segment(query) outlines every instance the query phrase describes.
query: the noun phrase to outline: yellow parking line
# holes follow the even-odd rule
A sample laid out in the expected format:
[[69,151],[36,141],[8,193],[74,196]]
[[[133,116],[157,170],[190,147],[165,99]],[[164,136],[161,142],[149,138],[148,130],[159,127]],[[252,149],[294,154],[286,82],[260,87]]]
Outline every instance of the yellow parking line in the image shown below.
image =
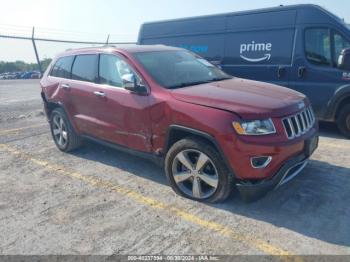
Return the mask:
[[22,130],[28,129],[36,127],[47,126],[48,124],[46,123],[44,124],[40,124],[28,126],[14,129],[2,130],[0,130],[0,135],[14,133],[16,133]]
[[136,202],[154,209],[164,210],[172,215],[192,223],[207,230],[213,231],[222,236],[229,238],[233,240],[242,242],[267,254],[278,256],[285,261],[302,261],[300,257],[294,256],[287,251],[281,248],[271,244],[261,239],[256,238],[253,236],[245,236],[226,226],[209,220],[204,219],[190,213],[183,209],[173,206],[168,205],[160,201],[143,195],[128,188],[112,183],[112,182],[86,175],[70,170],[63,166],[52,164],[44,160],[38,159],[27,153],[5,144],[0,144],[0,149],[6,151],[19,158],[29,161],[47,169],[68,177],[82,181],[92,186],[106,189],[117,193],[135,201]]

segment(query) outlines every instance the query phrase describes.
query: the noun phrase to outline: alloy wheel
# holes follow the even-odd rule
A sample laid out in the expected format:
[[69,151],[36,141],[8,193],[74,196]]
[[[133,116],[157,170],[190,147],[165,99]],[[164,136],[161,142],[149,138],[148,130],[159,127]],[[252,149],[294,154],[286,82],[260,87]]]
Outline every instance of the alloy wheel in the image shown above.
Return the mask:
[[172,174],[175,182],[180,190],[185,194],[193,198],[199,199],[203,199],[208,198],[214,194],[218,186],[219,182],[219,178],[217,170],[212,160],[205,154],[197,150],[192,149],[188,149],[180,152],[176,155],[172,164]]
[[66,125],[64,120],[60,115],[56,114],[53,118],[53,133],[55,140],[59,146],[59,147],[63,148],[67,145],[68,139],[68,134]]

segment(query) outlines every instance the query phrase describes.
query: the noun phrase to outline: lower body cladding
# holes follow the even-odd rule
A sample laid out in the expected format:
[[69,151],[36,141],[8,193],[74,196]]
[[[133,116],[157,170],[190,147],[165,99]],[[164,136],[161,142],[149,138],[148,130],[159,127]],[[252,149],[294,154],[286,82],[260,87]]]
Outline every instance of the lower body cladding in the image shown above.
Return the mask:
[[[276,189],[282,185],[288,182],[298,175],[304,169],[308,162],[309,158],[316,149],[318,145],[318,136],[314,136],[304,142],[304,150],[299,154],[287,160],[275,174],[271,177],[266,179],[249,181],[237,181],[236,186],[243,200],[248,201],[253,201],[265,195],[270,191]],[[269,159],[265,160],[268,161]]]

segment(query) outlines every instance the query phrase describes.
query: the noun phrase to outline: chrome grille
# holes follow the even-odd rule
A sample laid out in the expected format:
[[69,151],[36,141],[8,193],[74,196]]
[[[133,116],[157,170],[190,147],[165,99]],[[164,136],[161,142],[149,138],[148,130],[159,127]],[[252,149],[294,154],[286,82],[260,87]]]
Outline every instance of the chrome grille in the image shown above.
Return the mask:
[[287,117],[283,119],[282,120],[285,130],[288,139],[292,139],[300,136],[304,134],[313,127],[313,126],[315,122],[315,118],[312,110],[311,107],[307,107],[302,111],[294,115]]

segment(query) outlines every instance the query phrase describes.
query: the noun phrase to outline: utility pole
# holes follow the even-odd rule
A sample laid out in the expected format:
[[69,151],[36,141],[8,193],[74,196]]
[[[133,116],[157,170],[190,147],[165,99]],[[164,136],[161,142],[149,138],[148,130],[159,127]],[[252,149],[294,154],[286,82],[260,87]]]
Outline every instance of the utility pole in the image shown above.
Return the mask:
[[43,75],[41,64],[38,53],[36,45],[34,36],[35,32],[35,28],[33,26],[32,33],[32,39],[31,37],[32,41],[34,50],[36,57],[37,62],[39,70],[42,76],[42,73]]

